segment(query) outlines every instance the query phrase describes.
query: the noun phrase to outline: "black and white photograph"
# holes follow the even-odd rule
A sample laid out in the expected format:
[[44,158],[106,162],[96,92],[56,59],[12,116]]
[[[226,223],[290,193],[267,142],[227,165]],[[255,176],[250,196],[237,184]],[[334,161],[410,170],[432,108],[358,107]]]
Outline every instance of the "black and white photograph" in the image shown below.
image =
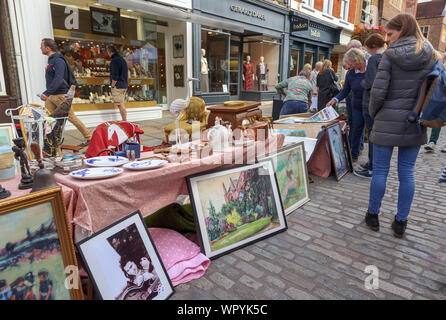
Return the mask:
[[120,11],[112,11],[95,8],[90,8],[91,18],[92,33],[107,35],[118,37],[120,37],[121,33],[120,18]]
[[173,288],[166,271],[138,210],[119,222],[80,242],[77,245],[93,283],[103,300],[165,300],[173,293]]

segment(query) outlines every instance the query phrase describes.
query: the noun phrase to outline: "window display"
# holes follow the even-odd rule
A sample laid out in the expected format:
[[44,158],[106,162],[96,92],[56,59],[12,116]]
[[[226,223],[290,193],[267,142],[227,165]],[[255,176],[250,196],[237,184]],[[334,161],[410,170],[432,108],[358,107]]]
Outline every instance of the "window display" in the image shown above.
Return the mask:
[[[244,81],[243,86],[245,91],[274,91],[274,86],[279,82],[279,66],[280,44],[279,40],[263,37],[245,37],[243,47],[243,63]],[[254,75],[251,75],[251,71],[253,71]]]
[[201,76],[202,92],[228,92],[229,72],[229,43],[230,35],[226,33],[208,28],[202,28],[202,42],[201,46],[202,50],[201,69]]
[[299,65],[299,57],[300,51],[298,50],[293,50],[291,51],[290,70],[290,77],[293,77],[298,75]]

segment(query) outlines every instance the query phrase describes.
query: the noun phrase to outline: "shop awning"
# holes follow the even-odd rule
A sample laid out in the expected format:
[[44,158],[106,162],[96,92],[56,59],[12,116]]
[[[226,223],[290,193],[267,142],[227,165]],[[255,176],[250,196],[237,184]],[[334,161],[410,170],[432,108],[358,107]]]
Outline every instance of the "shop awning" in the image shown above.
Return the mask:
[[205,25],[211,27],[242,33],[244,32],[244,26],[238,23],[228,22],[199,15],[200,14],[192,13],[190,10],[162,4],[144,0],[99,0],[99,4],[117,7],[123,9],[127,9],[152,15],[159,16],[182,21]]

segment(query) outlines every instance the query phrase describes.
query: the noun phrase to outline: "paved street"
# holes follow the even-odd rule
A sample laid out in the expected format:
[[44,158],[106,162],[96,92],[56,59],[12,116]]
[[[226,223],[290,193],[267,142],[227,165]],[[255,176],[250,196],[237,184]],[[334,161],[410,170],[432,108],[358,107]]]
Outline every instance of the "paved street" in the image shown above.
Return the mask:
[[[369,181],[350,174],[338,183],[333,176],[325,180],[315,176],[310,188],[311,201],[287,217],[288,225],[287,231],[212,261],[204,277],[176,287],[176,292],[172,299],[235,299],[437,299],[446,299],[446,185],[438,185],[436,181],[446,163],[446,153],[425,154],[422,148],[416,167],[416,192],[405,237],[401,239],[394,238],[390,226],[395,214],[398,191],[398,179],[396,169],[396,150],[392,160],[392,165],[380,218],[381,230],[375,233],[366,227],[364,217],[368,203]],[[153,129],[172,119],[164,119],[140,124],[147,131],[143,138],[144,142],[161,142],[163,131]],[[364,272],[367,265],[376,265],[379,270],[379,290],[366,290],[364,281],[369,275]],[[75,142],[77,133],[67,132],[66,143]],[[443,130],[439,144],[446,143],[446,134]],[[365,162],[366,148],[359,163]]]

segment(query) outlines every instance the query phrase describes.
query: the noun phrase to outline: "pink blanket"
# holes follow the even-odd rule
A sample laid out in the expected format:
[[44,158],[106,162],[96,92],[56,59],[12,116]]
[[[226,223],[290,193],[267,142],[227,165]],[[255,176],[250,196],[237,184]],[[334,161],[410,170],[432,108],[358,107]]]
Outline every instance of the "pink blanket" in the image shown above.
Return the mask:
[[200,248],[194,243],[187,239],[182,235],[174,230],[162,228],[149,228],[149,231],[173,285],[174,286],[202,277],[210,264],[210,260],[200,252]]

